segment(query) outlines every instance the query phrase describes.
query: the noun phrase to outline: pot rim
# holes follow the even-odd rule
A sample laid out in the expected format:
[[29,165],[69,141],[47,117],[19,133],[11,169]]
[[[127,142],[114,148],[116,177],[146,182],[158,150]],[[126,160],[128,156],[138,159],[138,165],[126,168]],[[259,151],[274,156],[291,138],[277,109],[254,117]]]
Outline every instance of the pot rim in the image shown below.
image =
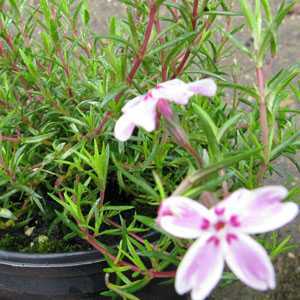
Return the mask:
[[94,264],[100,262],[105,261],[104,257],[96,250],[79,251],[75,252],[59,253],[48,253],[44,254],[28,253],[23,253],[10,251],[0,250],[0,265],[4,265],[16,267],[33,268],[58,268],[78,266]]
[[[39,253],[24,253],[12,251],[0,250],[0,265],[5,265],[13,267],[34,268],[58,268],[79,266],[88,265],[94,264],[106,261],[103,255],[98,251],[94,249],[90,249],[92,250],[81,251],[53,253],[37,254]],[[150,231],[143,236],[146,238],[156,239],[158,233],[154,231]]]

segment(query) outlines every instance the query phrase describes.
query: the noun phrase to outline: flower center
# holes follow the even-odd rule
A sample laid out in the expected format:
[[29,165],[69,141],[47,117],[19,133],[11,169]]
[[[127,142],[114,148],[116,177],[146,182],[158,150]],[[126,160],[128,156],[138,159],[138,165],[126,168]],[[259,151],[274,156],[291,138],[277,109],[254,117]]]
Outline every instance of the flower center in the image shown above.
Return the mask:
[[219,231],[223,229],[225,227],[226,223],[223,221],[218,221],[214,226],[217,231]]
[[216,216],[216,220],[212,223],[209,219],[203,218],[200,227],[202,230],[206,230],[210,231],[213,230],[217,235],[221,234],[221,236],[223,235],[222,231],[225,230],[227,233],[227,229],[230,228],[234,227],[236,228],[241,226],[240,220],[238,215],[233,214],[228,216],[225,215],[225,208],[215,208],[214,212]]

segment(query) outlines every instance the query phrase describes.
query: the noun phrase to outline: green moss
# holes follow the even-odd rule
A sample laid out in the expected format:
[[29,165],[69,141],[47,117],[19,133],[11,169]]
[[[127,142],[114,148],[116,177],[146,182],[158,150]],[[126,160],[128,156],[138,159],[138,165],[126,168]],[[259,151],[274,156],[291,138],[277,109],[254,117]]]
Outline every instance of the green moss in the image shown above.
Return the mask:
[[1,237],[0,242],[0,249],[2,250],[15,251],[19,251],[20,249],[19,250],[20,245],[20,241],[17,237],[9,235],[10,234],[5,234],[5,235]]
[[83,244],[82,242],[78,242],[78,240],[68,241],[62,239],[58,239],[54,237],[49,238],[45,235],[41,235],[33,239],[29,239],[28,237],[24,236],[18,236],[7,233],[1,237],[0,242],[0,250],[13,251],[27,253],[37,253],[41,254],[46,253],[71,252],[76,251],[86,250],[88,249],[87,245]]
[[82,250],[82,245],[72,244],[67,243],[67,241],[63,240],[49,240],[47,236],[42,235],[38,237],[27,247],[23,248],[23,251],[29,253],[46,253],[65,252],[69,252]]

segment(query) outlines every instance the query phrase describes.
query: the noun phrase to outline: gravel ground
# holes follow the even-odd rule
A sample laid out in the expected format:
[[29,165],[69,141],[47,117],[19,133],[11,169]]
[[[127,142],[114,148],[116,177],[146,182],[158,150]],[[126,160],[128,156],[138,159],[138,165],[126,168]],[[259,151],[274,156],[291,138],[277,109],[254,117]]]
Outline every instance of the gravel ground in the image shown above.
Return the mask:
[[[217,300],[261,300],[266,299],[279,300],[283,299],[288,300],[295,300],[300,299],[300,220],[300,216],[296,221],[286,227],[281,231],[281,235],[291,234],[293,242],[298,246],[294,250],[279,257],[276,262],[276,266],[278,273],[278,286],[276,290],[265,294],[255,292],[245,287],[238,282],[223,289],[219,288],[210,299]],[[282,68],[300,61],[300,29],[300,4],[297,4],[296,10],[285,21],[280,32],[280,52],[278,57],[273,63],[270,69],[270,73],[274,73]],[[109,16],[119,16],[125,12],[124,6],[119,1],[111,0],[89,0],[89,4],[91,9],[91,17],[94,30],[100,33],[104,33]],[[285,160],[280,160],[278,163],[283,176],[275,176],[268,181],[269,183],[284,184],[290,187],[291,186],[300,184],[300,175],[292,164]],[[252,67],[243,71],[245,81],[252,81],[253,68]],[[279,0],[272,1],[273,6],[278,5]],[[243,63],[243,58],[241,58],[241,65],[247,65],[247,63]],[[297,157],[300,159],[300,152]]]

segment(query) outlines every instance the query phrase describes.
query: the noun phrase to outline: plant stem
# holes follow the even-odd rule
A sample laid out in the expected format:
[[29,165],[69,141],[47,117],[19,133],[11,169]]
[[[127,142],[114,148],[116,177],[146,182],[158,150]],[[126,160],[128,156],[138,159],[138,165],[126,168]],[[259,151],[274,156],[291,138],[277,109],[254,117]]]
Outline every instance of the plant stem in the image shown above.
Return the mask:
[[19,136],[5,136],[1,134],[0,135],[0,142],[2,141],[6,141],[14,143],[19,143],[21,140]]
[[[228,184],[226,180],[224,180],[222,184],[223,196],[223,198],[226,198],[229,194],[229,189]],[[220,176],[225,176],[226,174],[225,175],[225,170],[223,169],[221,169],[219,173],[220,173]]]
[[152,269],[151,270],[150,268],[149,273],[152,279],[153,278],[174,278],[176,274],[176,271],[156,271]]
[[264,160],[258,172],[258,182],[259,182],[263,179],[264,175],[268,168],[269,152],[269,130],[267,116],[267,110],[265,98],[265,81],[263,69],[262,67],[257,67],[256,70],[256,75],[257,83],[259,91],[259,119],[261,130],[261,141],[263,146],[264,156]]
[[0,56],[4,56],[5,54],[4,48],[2,43],[1,42],[0,40]]
[[198,10],[199,0],[194,0],[193,8],[192,21],[192,28],[195,29],[196,27],[197,20],[198,16]]
[[[151,1],[149,5],[149,20],[146,29],[144,37],[144,40],[136,56],[133,61],[133,65],[126,79],[128,84],[131,85],[134,77],[144,58],[148,45],[156,18],[157,8],[155,1]],[[112,113],[107,111],[104,115],[98,126],[96,127],[94,131],[89,137],[93,137],[97,136],[101,133],[104,126],[109,119],[111,117]],[[118,102],[124,92],[125,91],[121,91],[115,98],[115,101]]]
[[109,119],[111,117],[112,113],[108,111],[106,111],[98,126],[95,128],[91,134],[87,134],[86,137],[90,138],[94,138],[99,135],[102,131],[105,125]]
[[102,255],[106,256],[116,263],[119,266],[128,266],[132,271],[141,273],[141,271],[138,267],[130,263],[120,260],[118,260],[118,258],[110,253],[106,248],[99,244],[95,238],[85,230],[81,229],[81,230],[84,235],[84,239],[94,248],[99,251]]
[[[173,78],[174,78],[181,73],[189,57],[191,52],[191,51],[189,46],[185,53],[180,63],[173,76]],[[195,30],[197,21],[198,14],[198,10],[199,0],[194,0],[193,5],[193,9],[191,21],[192,23],[192,29]]]
[[130,268],[132,270],[131,271],[139,273],[148,277],[151,279],[156,278],[170,278],[175,277],[176,271],[158,271],[154,269],[144,270],[142,270],[138,267],[137,266],[125,261],[121,260],[120,260],[115,256],[110,253],[106,248],[99,244],[95,238],[95,237],[88,233],[85,229],[81,228],[81,232],[83,233],[84,237],[84,238],[89,244],[103,255],[109,258],[115,263],[119,266],[121,267],[125,266]]
[[144,40],[133,62],[133,66],[127,77],[127,80],[128,84],[131,84],[134,77],[138,69],[142,62],[145,55],[150,38],[155,21],[156,18],[157,8],[155,1],[151,1],[149,9],[150,9],[149,14],[149,18],[145,33]]
[[[162,77],[162,81],[166,81],[167,79],[167,66],[164,62],[164,51],[162,50],[160,54],[161,67]],[[158,36],[161,32],[161,28],[158,14],[155,20],[155,25]],[[160,36],[159,39],[161,45],[163,45],[165,42],[165,40],[163,36]]]
[[202,37],[204,32],[210,27],[212,23],[210,20],[206,20],[203,29],[196,37],[193,41],[192,43],[187,49],[183,56],[179,65],[176,69],[172,77],[173,78],[175,78],[181,74],[184,70],[187,62],[189,58],[190,57],[192,44],[199,40],[201,40]]
[[[190,47],[186,50],[186,51],[177,69],[176,70],[174,75],[173,78],[180,74],[182,71],[189,57],[191,52]],[[196,29],[196,25],[198,16],[198,10],[199,0],[194,0],[193,5],[193,9],[191,21],[192,23],[192,29],[194,30]]]
[[[176,8],[171,8],[171,10],[170,10],[174,18],[175,22],[178,22],[179,18],[178,12]],[[172,2],[176,4],[177,1],[176,0],[172,0],[174,1]]]
[[207,208],[211,208],[217,204],[217,200],[216,200],[211,192],[203,192],[201,195],[200,199],[199,199],[203,205],[207,207]]
[[[143,238],[136,234],[131,232],[128,232],[129,235],[138,241],[143,244],[145,244],[145,240]],[[123,228],[122,227],[122,226],[115,222],[109,219],[108,218],[105,222],[108,224],[113,226],[119,229]]]

